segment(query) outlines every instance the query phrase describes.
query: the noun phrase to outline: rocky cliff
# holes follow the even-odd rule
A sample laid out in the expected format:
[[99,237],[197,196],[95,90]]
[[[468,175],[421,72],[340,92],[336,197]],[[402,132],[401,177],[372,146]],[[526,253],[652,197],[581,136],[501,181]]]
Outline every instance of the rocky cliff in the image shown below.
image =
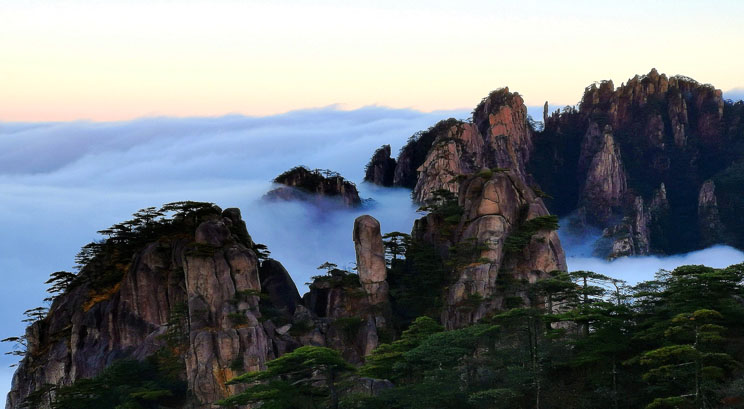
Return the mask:
[[[262,369],[267,361],[303,345],[327,345],[341,350],[348,361],[359,363],[378,343],[378,329],[385,329],[385,308],[378,308],[387,304],[384,260],[380,263],[382,243],[378,222],[366,215],[357,221],[354,234],[361,276],[336,269],[315,279],[302,300],[289,275],[278,261],[263,258],[248,233],[237,209],[221,210],[212,204],[185,202],[166,206],[160,211],[149,210],[144,216],[104,231],[111,236],[104,242],[87,246],[81,257],[82,269],[66,290],[56,297],[47,315],[29,326],[26,333],[27,351],[14,376],[6,407],[10,409],[22,408],[28,396],[46,394],[31,406],[47,409],[57,388],[97,375],[113,362],[126,358],[169,357],[189,390],[179,405],[184,408],[210,408],[213,402],[236,392],[240,387],[225,385],[226,381],[243,372]],[[171,218],[163,216],[175,210]]]
[[383,185],[374,175],[383,172],[383,163],[389,169],[394,165],[392,185],[413,188],[413,198],[421,204],[431,197],[434,190],[445,189],[457,194],[459,176],[472,174],[484,168],[503,168],[510,169],[524,179],[526,175],[526,167],[532,148],[533,129],[527,119],[527,110],[520,95],[504,88],[493,91],[474,109],[472,122],[463,122],[451,118],[438,123],[426,131],[413,135],[401,151],[397,161],[390,158],[389,149],[382,148],[376,152],[368,167],[367,181]]
[[453,217],[434,211],[416,222],[413,233],[414,240],[430,243],[439,251],[445,263],[450,269],[450,278],[444,297],[441,319],[446,328],[459,328],[475,322],[491,313],[508,308],[508,297],[523,298],[524,304],[529,304],[525,294],[508,290],[504,283],[525,281],[533,283],[548,276],[552,271],[566,271],[565,255],[555,231],[558,227],[556,218],[550,215],[542,201],[522,180],[518,173],[510,171],[493,171],[485,169],[476,175],[460,179],[457,202],[459,217]]
[[[178,212],[173,220],[157,223],[151,220],[127,230],[130,236],[122,229],[93,251],[71,288],[55,298],[48,315],[27,329],[28,350],[14,376],[6,407],[19,409],[28,394],[47,384],[59,386],[68,385],[79,379],[94,376],[115,360],[127,357],[142,359],[164,348],[171,348],[177,358],[185,367],[184,379],[193,393],[192,403],[211,402],[231,391],[223,382],[236,374],[230,362],[241,358],[243,370],[259,369],[271,355],[268,338],[259,321],[260,314],[256,310],[260,286],[253,244],[237,209],[222,210],[209,204],[187,205]],[[168,346],[164,337],[170,330],[176,330],[184,336],[174,345]]]
[[[597,249],[603,255],[611,258],[628,255],[655,253],[680,253],[719,242],[744,247],[744,233],[725,227],[729,225],[743,226],[736,215],[744,211],[736,181],[742,178],[741,159],[744,155],[744,102],[723,101],[721,91],[683,76],[669,77],[654,70],[645,75],[634,77],[617,87],[609,80],[587,86],[578,105],[550,113],[545,105],[542,130],[536,132],[521,97],[505,88],[492,92],[477,106],[470,121],[447,120],[412,136],[394,161],[387,151],[377,151],[374,161],[378,173],[395,165],[392,185],[412,188],[414,200],[424,203],[438,189],[458,192],[459,178],[476,173],[482,169],[507,169],[546,198],[547,207],[561,217],[572,215],[580,225],[589,225],[605,229],[604,238]],[[726,198],[724,206],[712,206],[714,196]],[[718,190],[711,194],[708,180],[717,181]],[[368,181],[379,183],[373,176]]]
[[[610,81],[595,83],[586,88],[580,104],[545,116],[545,129],[536,135],[534,156],[527,167],[542,190],[554,196],[547,205],[561,216],[575,213],[582,222],[606,229],[605,236],[618,238],[611,246],[604,245],[604,254],[613,257],[625,255],[656,253],[676,253],[700,248],[716,243],[741,244],[739,234],[724,235],[722,225],[715,221],[713,199],[708,180],[724,172],[741,158],[744,129],[741,125],[743,115],[742,104],[723,100],[721,91],[683,76],[668,77],[653,70],[646,75],[634,77],[617,87]],[[665,191],[662,205],[658,197],[662,184]]]
[[273,182],[281,186],[270,191],[264,196],[264,200],[277,200],[300,201],[315,203],[319,203],[324,200],[331,203],[337,202],[344,207],[356,207],[362,205],[356,186],[334,171],[318,169],[311,170],[303,166],[299,166],[291,169],[276,177]]
[[365,175],[364,180],[371,183],[382,186],[389,187],[394,185],[394,181],[396,165],[396,160],[391,157],[391,149],[390,145],[384,145],[375,152],[365,169]]

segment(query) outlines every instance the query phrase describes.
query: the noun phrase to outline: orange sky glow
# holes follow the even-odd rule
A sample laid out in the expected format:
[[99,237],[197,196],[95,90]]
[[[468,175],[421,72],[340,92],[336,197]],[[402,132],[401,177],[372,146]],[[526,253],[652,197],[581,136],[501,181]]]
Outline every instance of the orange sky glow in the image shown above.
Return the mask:
[[652,67],[671,75],[683,74],[725,90],[744,86],[744,56],[738,51],[744,34],[744,2],[720,1],[705,7],[694,1],[553,2],[543,1],[467,1],[454,3],[431,1],[386,1],[361,3],[328,1],[247,2],[229,1],[138,1],[124,2],[9,0],[0,4],[0,121],[123,120],[145,116],[212,116],[230,114],[263,115],[336,104],[348,109],[372,104],[429,111],[472,107],[491,90],[505,85],[524,95],[527,105],[542,105],[546,99],[556,105],[576,104],[588,83],[609,78],[619,84],[635,74],[647,73]]

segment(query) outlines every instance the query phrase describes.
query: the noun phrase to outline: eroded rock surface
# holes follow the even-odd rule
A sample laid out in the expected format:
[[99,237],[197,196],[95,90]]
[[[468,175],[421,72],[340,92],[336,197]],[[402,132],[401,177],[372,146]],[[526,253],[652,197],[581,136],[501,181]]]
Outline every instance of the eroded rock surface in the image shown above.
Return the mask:
[[372,157],[365,170],[365,176],[364,180],[380,186],[393,186],[396,164],[396,160],[391,157],[391,149],[390,145],[384,145],[376,151]]
[[312,170],[300,165],[274,178],[274,184],[284,185],[270,191],[264,196],[265,200],[300,201],[320,204],[337,202],[345,207],[359,207],[362,203],[355,185],[334,171],[317,169]]
[[[497,281],[502,276],[532,282],[547,277],[549,272],[566,269],[565,256],[556,232],[548,229],[539,229],[530,236],[523,247],[505,249],[509,237],[524,228],[526,222],[550,215],[541,199],[524,183],[516,172],[500,171],[496,172],[483,172],[462,180],[459,190],[459,203],[463,210],[462,218],[456,226],[447,226],[447,222],[431,215],[417,221],[413,234],[416,239],[432,243],[448,258],[454,257],[453,249],[457,249],[460,258],[465,253],[466,258],[455,262],[453,282],[445,294],[445,305],[441,319],[446,328],[458,328],[472,323],[494,311],[505,308],[505,292],[499,289]],[[452,229],[450,234],[441,233]]]

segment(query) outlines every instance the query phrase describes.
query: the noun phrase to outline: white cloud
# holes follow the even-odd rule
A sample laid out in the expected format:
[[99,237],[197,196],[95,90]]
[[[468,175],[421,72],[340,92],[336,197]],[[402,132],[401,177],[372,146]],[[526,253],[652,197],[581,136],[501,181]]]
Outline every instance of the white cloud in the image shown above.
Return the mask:
[[725,99],[729,99],[735,101],[744,100],[744,88],[734,88],[723,93],[723,98]]
[[[465,116],[464,112],[441,112],[429,113],[373,107],[344,111],[329,107],[266,117],[231,116],[216,118],[153,118],[122,122],[100,123],[82,122],[29,124],[0,122],[0,275],[5,285],[0,286],[0,338],[22,333],[21,315],[24,310],[40,305],[46,295],[44,282],[52,271],[72,268],[74,256],[83,244],[97,238],[96,231],[128,218],[137,209],[179,200],[212,201],[222,207],[240,207],[253,239],[269,246],[273,256],[282,262],[300,286],[316,273],[315,267],[327,260],[344,266],[354,261],[352,230],[354,218],[363,213],[371,214],[380,220],[384,231],[400,230],[409,231],[416,214],[410,203],[408,190],[378,188],[358,184],[363,197],[373,197],[379,204],[371,209],[328,212],[294,203],[265,204],[257,200],[271,187],[270,179],[296,165],[333,169],[354,182],[361,182],[365,165],[376,148],[388,142],[396,153],[410,135],[448,116]],[[4,397],[10,383],[0,379],[0,402]],[[0,354],[0,365],[9,365],[13,360]]]
[[[383,231],[410,231],[416,214],[407,190],[379,188],[358,183],[362,197],[373,197],[378,205],[370,209],[329,212],[295,203],[264,203],[258,200],[270,187],[271,178],[296,165],[334,169],[352,181],[361,182],[364,167],[374,150],[383,144],[391,144],[395,155],[410,135],[448,117],[464,118],[470,114],[466,111],[425,113],[376,107],[345,111],[330,107],[266,117],[229,116],[217,118],[155,118],[109,123],[78,122],[29,124],[0,122],[0,275],[5,285],[0,286],[0,337],[22,334],[21,313],[40,304],[45,296],[43,283],[51,272],[72,267],[74,256],[82,245],[96,238],[96,231],[128,218],[135,210],[178,200],[210,201],[225,207],[240,207],[253,240],[267,245],[275,258],[282,262],[300,286],[316,273],[315,267],[328,260],[343,266],[353,263],[352,223],[356,216],[367,212],[380,220]],[[694,262],[717,266],[742,261],[741,253],[718,248],[681,257],[620,260],[610,263],[586,257],[570,257],[568,261],[570,269],[588,269],[637,280],[650,278],[656,270]],[[0,377],[0,402],[9,387],[9,377]],[[566,244],[572,256],[585,240]],[[0,354],[0,365],[9,365],[13,360]]]
[[653,278],[654,274],[660,270],[672,270],[678,266],[684,265],[701,264],[716,268],[720,268],[739,263],[744,262],[744,252],[728,246],[718,245],[706,249],[683,254],[664,256],[659,255],[624,257],[609,261],[601,258],[593,257],[594,244],[601,235],[601,231],[597,229],[592,229],[579,233],[572,230],[567,219],[562,219],[560,225],[565,227],[559,229],[559,236],[567,258],[567,264],[569,271],[576,271],[581,270],[592,271],[627,281],[630,285]]

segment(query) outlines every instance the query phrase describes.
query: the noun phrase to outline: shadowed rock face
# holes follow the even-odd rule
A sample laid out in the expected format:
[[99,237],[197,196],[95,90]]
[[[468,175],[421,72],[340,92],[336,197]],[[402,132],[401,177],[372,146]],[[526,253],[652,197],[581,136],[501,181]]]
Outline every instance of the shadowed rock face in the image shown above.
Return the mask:
[[[700,193],[709,179],[714,179],[740,157],[739,142],[743,110],[723,100],[721,91],[683,76],[668,77],[654,70],[643,76],[636,76],[616,88],[611,80],[593,84],[586,88],[578,109],[566,109],[545,117],[545,130],[535,136],[536,149],[528,167],[541,189],[556,197],[547,204],[561,216],[577,211],[583,222],[605,229],[605,238],[615,241],[603,246],[605,255],[611,257],[640,254],[685,252],[717,243],[737,244],[742,240],[722,234],[723,225],[716,223],[708,211],[697,211]],[[658,198],[661,184],[665,187],[663,207],[651,205]]]
[[[594,223],[605,224],[612,218],[614,211],[620,208],[627,188],[626,176],[619,149],[616,145],[610,126],[606,126],[603,133],[598,133],[596,123],[587,132],[582,149],[581,157],[587,162],[585,179],[580,192],[579,202],[589,222]],[[579,166],[583,167],[581,161]]]
[[325,200],[337,200],[343,207],[356,207],[362,204],[356,186],[336,173],[328,170],[311,170],[305,167],[296,167],[274,178],[275,183],[284,185],[269,192],[264,196],[264,200],[279,200],[313,202],[319,202]]
[[297,307],[301,302],[301,298],[295,284],[286,269],[277,260],[269,259],[263,262],[259,268],[259,275],[261,279],[261,288],[262,292],[268,295],[271,305],[280,310],[285,311],[290,316],[294,314]]
[[366,167],[364,181],[372,183],[377,185],[389,187],[394,185],[394,179],[396,164],[395,159],[391,158],[391,149],[390,145],[384,145],[376,151]]
[[707,180],[702,185],[698,197],[698,214],[699,226],[702,238],[704,244],[709,245],[721,242],[724,236],[724,227],[721,222],[719,214],[718,204],[715,190],[716,188],[713,180]]
[[460,221],[450,234],[442,235],[446,222],[431,214],[417,222],[412,235],[419,240],[430,242],[449,258],[453,248],[472,252],[467,260],[455,266],[453,282],[448,288],[441,319],[446,328],[459,328],[475,322],[493,311],[504,309],[505,294],[498,288],[497,279],[503,275],[531,282],[547,277],[548,273],[555,270],[566,270],[565,256],[556,232],[549,230],[536,230],[521,249],[508,251],[504,248],[508,238],[520,229],[528,220],[550,215],[543,203],[515,172],[506,171],[485,173],[462,180],[459,189],[459,203],[464,212]]
[[[401,151],[395,163],[393,185],[413,188],[413,198],[422,204],[441,188],[456,193],[459,185],[458,180],[486,168],[506,168],[531,187],[537,187],[552,197],[546,200],[547,207],[562,217],[576,214],[578,223],[607,229],[601,255],[610,257],[654,253],[679,253],[701,248],[714,243],[725,243],[740,247],[744,241],[744,229],[723,232],[727,224],[741,226],[736,215],[743,211],[735,181],[742,171],[735,166],[744,153],[740,137],[744,132],[744,105],[723,101],[721,90],[682,76],[667,77],[654,69],[644,76],[635,76],[618,87],[611,81],[596,83],[586,88],[579,104],[550,114],[544,109],[544,130],[533,131],[521,97],[506,88],[494,91],[477,106],[470,122],[448,119],[423,132],[415,134]],[[730,181],[718,192],[720,225],[707,211],[697,212],[699,194],[706,180],[722,180]],[[661,184],[666,188],[666,204],[657,216],[648,213]]]

